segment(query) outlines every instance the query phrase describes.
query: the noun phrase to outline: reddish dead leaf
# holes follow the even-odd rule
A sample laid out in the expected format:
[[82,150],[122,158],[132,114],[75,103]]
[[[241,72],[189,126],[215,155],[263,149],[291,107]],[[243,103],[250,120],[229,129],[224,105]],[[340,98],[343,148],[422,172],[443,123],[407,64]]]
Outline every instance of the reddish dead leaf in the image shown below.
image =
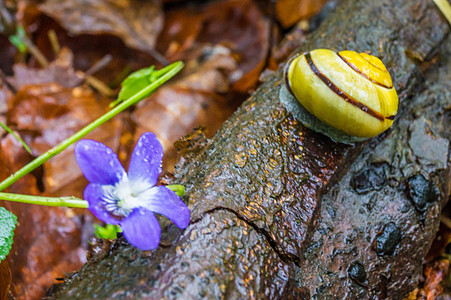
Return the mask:
[[10,288],[11,280],[11,272],[7,262],[7,260],[4,260],[0,262],[0,300],[6,300]]
[[206,28],[201,33],[198,41],[212,43],[214,44],[219,43],[228,47],[237,55],[239,64],[238,66],[241,73],[235,73],[233,89],[240,92],[248,92],[249,89],[254,88],[263,69],[269,49],[269,35],[270,31],[269,22],[263,15],[253,1],[249,0],[229,0],[211,4],[208,6],[205,13],[206,17],[203,23],[203,28]]
[[302,19],[307,19],[319,12],[322,7],[328,0],[278,0],[275,7],[276,11],[276,15],[277,19],[284,28],[287,28],[293,25],[298,21]]
[[153,95],[138,106],[133,114],[133,119],[137,125],[135,140],[144,132],[149,131],[154,132],[162,143],[165,151],[164,167],[172,171],[176,156],[173,144],[177,139],[191,132],[193,128],[200,126],[206,126],[210,134],[214,133],[230,115],[233,109],[227,103],[226,99],[219,94],[229,91],[228,73],[236,71],[236,63],[226,48],[217,47],[206,51],[211,56],[205,56],[202,64],[197,64],[195,60],[188,62],[184,71],[177,81],[160,89]]
[[[18,223],[16,228],[13,247],[7,259],[12,271],[11,295],[18,299],[41,299],[50,285],[54,282],[56,277],[64,277],[64,273],[78,270],[85,261],[84,249],[81,245],[81,236],[80,232],[81,224],[80,220],[71,209],[36,206],[22,203],[6,202],[0,204],[15,214],[18,218]],[[26,153],[21,144],[10,135],[1,140],[0,157],[1,168],[0,175],[3,178],[15,171],[30,160],[30,156]],[[36,184],[36,180],[30,173],[14,184],[8,191],[27,194],[39,194]]]
[[166,58],[171,61],[179,60],[184,58],[184,52],[191,48],[195,43],[202,28],[202,21],[204,17],[198,10],[192,7],[183,8],[181,9],[165,11],[165,19],[164,26],[158,38],[157,49],[163,52]]
[[230,81],[234,83],[233,90],[240,92],[245,92],[254,87],[264,66],[269,47],[269,23],[252,0],[223,0],[196,9],[191,7],[168,12],[165,26],[159,39],[159,49],[165,52],[167,57],[171,60],[186,59],[192,55],[193,48],[197,48],[200,43],[220,45],[229,48],[238,62],[238,70],[231,75]]
[[120,37],[129,47],[141,50],[146,52],[153,51],[156,39],[163,25],[163,17],[159,1],[155,0],[146,1],[130,0],[82,0],[78,1],[66,0],[47,0],[39,5],[39,9],[49,16],[56,20],[73,35],[88,34],[102,34],[109,33]]

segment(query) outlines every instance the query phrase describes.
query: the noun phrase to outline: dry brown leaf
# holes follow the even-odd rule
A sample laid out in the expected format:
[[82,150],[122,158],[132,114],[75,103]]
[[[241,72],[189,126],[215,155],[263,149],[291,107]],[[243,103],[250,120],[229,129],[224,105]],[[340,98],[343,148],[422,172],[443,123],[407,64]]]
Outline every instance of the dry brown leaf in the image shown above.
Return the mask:
[[158,40],[157,49],[163,52],[168,60],[175,61],[184,58],[185,53],[184,52],[190,49],[195,43],[202,28],[202,21],[204,16],[194,8],[188,7],[183,9],[171,10],[165,13],[165,19],[164,26]]
[[156,0],[145,1],[131,0],[81,0],[77,1],[67,0],[47,0],[38,6],[44,13],[58,21],[62,26],[72,34],[76,35],[85,34],[112,34],[120,37],[129,47],[148,52],[153,50],[157,36],[161,30],[163,23],[163,18],[160,3]]
[[199,37],[199,41],[223,45],[231,49],[238,58],[238,63],[239,72],[234,73],[233,84],[233,89],[239,92],[247,92],[256,85],[260,74],[264,67],[269,48],[269,41],[270,31],[269,20],[265,18],[255,3],[250,0],[228,0],[209,5],[206,9],[201,33]]
[[302,19],[307,19],[319,12],[322,7],[328,0],[278,0],[276,4],[276,15],[277,19],[284,28],[287,28],[293,25],[297,22]]
[[229,48],[238,62],[238,69],[230,77],[230,82],[234,83],[233,90],[240,92],[245,92],[254,87],[265,64],[269,48],[269,21],[263,15],[255,3],[250,0],[224,0],[211,3],[205,6],[196,8],[189,7],[168,12],[165,25],[159,40],[159,49],[167,54],[168,59],[172,60],[193,58],[192,51],[196,52],[202,44],[219,45]]

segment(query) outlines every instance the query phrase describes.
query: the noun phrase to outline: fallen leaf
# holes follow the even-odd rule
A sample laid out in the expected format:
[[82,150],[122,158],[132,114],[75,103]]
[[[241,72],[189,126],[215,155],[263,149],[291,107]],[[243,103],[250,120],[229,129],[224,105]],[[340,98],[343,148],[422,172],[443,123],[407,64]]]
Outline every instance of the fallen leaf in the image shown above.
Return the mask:
[[238,66],[239,72],[233,74],[233,89],[237,91],[246,93],[255,86],[258,81],[259,76],[265,65],[266,58],[269,50],[269,42],[270,30],[269,21],[263,15],[255,3],[250,0],[230,0],[210,4],[205,11],[205,18],[203,22],[204,29],[199,37],[199,41],[223,45],[230,48],[238,57]]
[[269,48],[269,21],[264,16],[254,2],[250,0],[223,0],[195,8],[187,7],[170,11],[167,15],[164,28],[159,38],[159,50],[165,53],[169,60],[187,59],[193,59],[192,51],[196,52],[203,45],[218,45],[229,48],[238,63],[238,69],[230,75],[229,81],[233,83],[233,90],[246,93],[256,85],[259,76],[264,67]]
[[276,11],[276,15],[277,19],[284,28],[287,28],[293,25],[297,22],[302,19],[307,19],[319,12],[322,7],[328,0],[278,0],[275,7]]
[[47,0],[39,5],[39,9],[46,14],[56,20],[67,30],[73,35],[90,34],[103,34],[107,33],[115,35],[121,38],[129,47],[148,52],[153,50],[156,39],[163,25],[163,17],[159,1],[155,0],[146,1],[130,0],[81,0],[77,1],[65,0]]
[[163,53],[168,60],[175,61],[184,58],[186,51],[193,47],[199,34],[202,29],[202,22],[204,15],[196,9],[191,7],[188,7],[180,9],[165,11],[165,19],[164,26],[158,38],[157,49]]

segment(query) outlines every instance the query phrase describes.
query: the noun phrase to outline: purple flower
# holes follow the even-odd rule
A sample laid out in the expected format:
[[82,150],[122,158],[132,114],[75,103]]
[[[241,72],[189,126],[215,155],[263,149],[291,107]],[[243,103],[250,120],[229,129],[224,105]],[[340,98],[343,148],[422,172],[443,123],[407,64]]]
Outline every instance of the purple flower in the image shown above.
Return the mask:
[[119,224],[127,240],[134,246],[143,250],[157,249],[160,239],[161,227],[154,213],[162,214],[170,219],[180,228],[186,228],[190,221],[190,212],[187,206],[176,193],[163,186],[156,186],[158,177],[162,170],[163,149],[161,144],[153,133],[144,133],[137,142],[130,160],[128,174],[126,173],[117,156],[110,148],[99,142],[91,140],[82,140],[77,143],[75,149],[75,155],[78,165],[89,182],[84,191],[84,197],[88,202],[90,211],[103,222],[114,225]]

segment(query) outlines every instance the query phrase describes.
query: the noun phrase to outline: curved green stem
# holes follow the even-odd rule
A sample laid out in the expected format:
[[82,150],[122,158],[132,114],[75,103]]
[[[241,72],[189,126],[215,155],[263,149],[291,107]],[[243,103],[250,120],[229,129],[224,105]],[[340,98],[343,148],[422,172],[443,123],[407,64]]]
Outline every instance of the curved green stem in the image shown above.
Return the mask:
[[76,142],[92,131],[96,128],[109,120],[113,117],[129,107],[135,104],[147,96],[156,89],[179,72],[183,67],[183,62],[177,62],[155,72],[157,73],[153,78],[156,80],[147,87],[125,101],[121,103],[96,120],[85,127],[72,136],[46,152],[32,161],[0,183],[0,191],[2,191],[24,176],[32,171],[54,156],[60,153],[72,144]]
[[88,208],[88,202],[84,200],[74,197],[47,197],[27,195],[7,193],[0,192],[0,200],[4,200],[9,201],[18,202],[48,206],[65,207]]

